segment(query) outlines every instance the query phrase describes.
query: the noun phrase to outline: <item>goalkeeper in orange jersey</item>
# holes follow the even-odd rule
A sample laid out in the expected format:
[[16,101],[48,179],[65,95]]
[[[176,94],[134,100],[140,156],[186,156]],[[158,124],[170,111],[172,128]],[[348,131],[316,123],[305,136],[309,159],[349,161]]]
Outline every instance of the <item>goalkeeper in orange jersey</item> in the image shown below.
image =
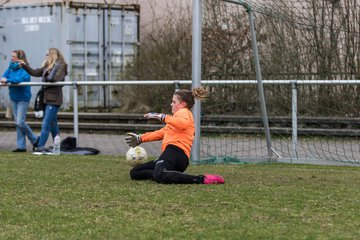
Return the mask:
[[134,147],[144,142],[162,140],[162,152],[158,159],[153,161],[147,162],[133,168],[130,172],[130,176],[132,180],[153,180],[159,183],[172,184],[223,184],[224,180],[222,176],[212,174],[198,175],[191,175],[183,173],[189,165],[189,161],[190,153],[193,142],[195,131],[193,115],[190,110],[195,103],[195,99],[204,100],[208,93],[204,88],[200,87],[192,90],[180,90],[175,92],[172,99],[171,106],[173,115],[168,115],[161,113],[148,113],[143,116],[147,119],[156,119],[161,122],[166,123],[165,127],[158,130],[140,135],[133,133],[127,133],[126,141],[130,147]]

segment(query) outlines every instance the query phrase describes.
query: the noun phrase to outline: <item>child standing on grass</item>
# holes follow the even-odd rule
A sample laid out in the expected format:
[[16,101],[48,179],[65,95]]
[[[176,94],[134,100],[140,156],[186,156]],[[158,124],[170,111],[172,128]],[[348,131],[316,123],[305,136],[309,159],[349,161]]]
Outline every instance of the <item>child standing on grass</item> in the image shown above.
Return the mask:
[[135,167],[130,172],[130,176],[132,180],[153,180],[158,183],[171,184],[223,184],[224,180],[222,176],[212,174],[200,175],[189,175],[184,173],[189,164],[190,153],[194,137],[195,131],[193,115],[190,110],[195,103],[195,99],[204,100],[208,93],[204,88],[200,87],[192,90],[180,90],[175,92],[173,96],[171,106],[173,115],[168,115],[161,113],[148,113],[143,116],[147,119],[155,119],[167,124],[162,129],[151,132],[148,132],[142,135],[138,135],[134,133],[128,133],[126,140],[129,146],[134,147],[143,142],[162,140],[162,152],[158,159],[153,161],[148,162]]

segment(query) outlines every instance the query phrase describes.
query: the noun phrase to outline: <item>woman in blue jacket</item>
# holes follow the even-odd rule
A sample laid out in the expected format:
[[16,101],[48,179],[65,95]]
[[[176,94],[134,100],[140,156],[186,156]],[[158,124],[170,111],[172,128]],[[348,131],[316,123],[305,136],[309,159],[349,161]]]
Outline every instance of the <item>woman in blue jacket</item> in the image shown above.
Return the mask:
[[9,92],[10,98],[12,105],[13,114],[16,125],[17,139],[17,149],[13,150],[13,152],[26,152],[26,136],[28,137],[29,141],[33,144],[33,148],[36,147],[39,140],[39,137],[34,134],[32,130],[26,122],[26,117],[27,111],[29,107],[31,96],[31,86],[10,86],[13,84],[17,84],[23,82],[30,82],[30,75],[19,65],[18,61],[21,60],[27,62],[25,54],[23,50],[16,50],[12,52],[10,65],[3,75],[0,81],[2,85],[3,84],[9,84]]

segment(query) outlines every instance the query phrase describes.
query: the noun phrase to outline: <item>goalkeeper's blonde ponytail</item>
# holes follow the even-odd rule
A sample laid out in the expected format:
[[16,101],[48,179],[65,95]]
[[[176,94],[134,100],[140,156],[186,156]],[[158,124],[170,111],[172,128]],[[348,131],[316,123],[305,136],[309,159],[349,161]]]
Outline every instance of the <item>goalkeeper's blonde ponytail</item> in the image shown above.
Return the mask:
[[200,87],[192,89],[192,91],[186,90],[179,90],[174,93],[175,96],[176,94],[181,102],[185,102],[187,104],[187,108],[190,109],[192,108],[195,102],[195,99],[197,99],[201,101],[205,100],[208,95],[209,92],[205,89],[203,87]]
[[200,100],[201,101],[205,100],[209,93],[210,92],[202,87],[197,87],[199,88],[194,88],[192,91],[192,96],[196,99]]

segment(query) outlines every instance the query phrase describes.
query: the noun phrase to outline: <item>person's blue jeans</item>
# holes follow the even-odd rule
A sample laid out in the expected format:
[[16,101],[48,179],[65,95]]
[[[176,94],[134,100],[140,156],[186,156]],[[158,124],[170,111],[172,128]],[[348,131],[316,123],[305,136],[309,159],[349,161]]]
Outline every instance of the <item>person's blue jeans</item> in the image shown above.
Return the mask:
[[32,130],[26,122],[26,117],[27,111],[29,107],[29,101],[11,101],[12,103],[13,115],[15,122],[16,126],[17,140],[17,147],[20,149],[26,149],[26,137],[28,137],[29,141],[33,144],[35,144],[38,138],[39,137],[35,135]]
[[51,133],[53,140],[58,133],[59,135],[59,131],[57,115],[60,106],[59,105],[55,105],[47,104],[45,107],[44,115],[43,119],[42,124],[40,139],[38,144],[38,148],[39,147],[45,146],[48,139],[50,133]]

